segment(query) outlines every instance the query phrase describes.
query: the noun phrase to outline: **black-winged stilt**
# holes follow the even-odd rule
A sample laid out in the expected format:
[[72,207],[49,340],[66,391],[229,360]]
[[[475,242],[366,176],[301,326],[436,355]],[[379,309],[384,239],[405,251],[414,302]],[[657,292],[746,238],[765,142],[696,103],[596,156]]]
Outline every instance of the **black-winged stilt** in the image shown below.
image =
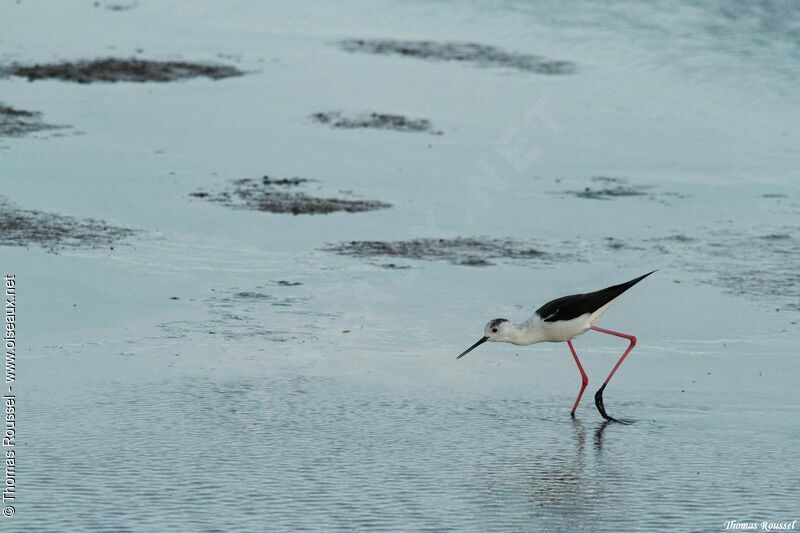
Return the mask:
[[629,345],[595,395],[595,403],[601,415],[608,421],[619,421],[609,416],[605,410],[602,394],[609,381],[636,344],[637,340],[635,336],[597,327],[594,324],[609,307],[614,300],[631,287],[654,272],[655,270],[630,281],[590,293],[570,295],[553,300],[540,307],[528,321],[518,325],[512,324],[506,319],[502,318],[491,320],[485,327],[484,336],[456,358],[459,359],[486,341],[507,342],[517,345],[529,345],[541,342],[567,342],[581,375],[582,385],[571,411],[572,418],[588,383],[588,379],[572,343],[573,339],[591,330],[627,339]]

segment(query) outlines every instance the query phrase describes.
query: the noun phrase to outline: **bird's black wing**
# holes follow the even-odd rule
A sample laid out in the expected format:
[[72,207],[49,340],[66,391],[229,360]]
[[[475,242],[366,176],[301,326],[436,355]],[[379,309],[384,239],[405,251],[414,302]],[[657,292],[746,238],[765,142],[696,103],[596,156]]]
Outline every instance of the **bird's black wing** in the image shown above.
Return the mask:
[[634,285],[656,271],[652,271],[630,281],[617,285],[611,286],[601,290],[589,293],[566,296],[550,301],[538,309],[536,313],[543,321],[548,322],[564,321],[573,319],[586,314],[590,314],[612,301]]

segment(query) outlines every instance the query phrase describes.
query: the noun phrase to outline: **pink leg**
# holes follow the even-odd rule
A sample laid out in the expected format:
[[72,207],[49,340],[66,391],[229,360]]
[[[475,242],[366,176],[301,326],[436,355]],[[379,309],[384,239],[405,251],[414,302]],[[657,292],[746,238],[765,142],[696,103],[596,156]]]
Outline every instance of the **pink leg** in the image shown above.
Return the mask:
[[604,407],[602,394],[606,386],[624,360],[632,350],[636,344],[637,340],[635,336],[617,332],[601,328],[594,326],[590,326],[593,330],[623,338],[628,339],[630,344],[616,364],[606,379],[601,387],[597,392],[595,396],[596,405],[602,416],[606,419],[616,421],[616,420],[608,415],[607,414]]
[[571,415],[574,419],[575,413],[583,393],[588,384],[588,378],[580,362],[571,340],[568,340],[567,342],[572,354],[579,369],[581,375],[582,381],[582,385],[571,411]]

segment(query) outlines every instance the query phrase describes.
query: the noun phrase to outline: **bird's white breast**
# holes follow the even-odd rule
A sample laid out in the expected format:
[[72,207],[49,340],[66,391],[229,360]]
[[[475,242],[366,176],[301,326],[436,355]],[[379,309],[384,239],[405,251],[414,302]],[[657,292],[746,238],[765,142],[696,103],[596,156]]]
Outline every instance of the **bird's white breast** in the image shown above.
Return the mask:
[[546,322],[542,321],[540,326],[546,341],[553,342],[562,342],[573,339],[589,330],[591,325],[591,315],[587,313],[570,320],[564,321]]
[[563,342],[574,339],[589,330],[590,328],[610,306],[611,302],[598,309],[593,313],[586,313],[570,320],[549,322],[540,321],[538,326],[545,341],[554,342]]

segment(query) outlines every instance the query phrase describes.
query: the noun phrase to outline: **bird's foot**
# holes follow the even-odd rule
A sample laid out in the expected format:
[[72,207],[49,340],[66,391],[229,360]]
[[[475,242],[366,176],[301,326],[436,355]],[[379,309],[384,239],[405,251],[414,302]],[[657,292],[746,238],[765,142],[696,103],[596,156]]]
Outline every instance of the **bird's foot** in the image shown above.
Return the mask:
[[600,413],[605,420],[609,422],[616,422],[622,424],[630,424],[630,421],[619,420],[614,418],[607,414],[605,409],[602,395],[605,388],[607,384],[603,384],[600,389],[596,392],[595,397],[595,403]]

